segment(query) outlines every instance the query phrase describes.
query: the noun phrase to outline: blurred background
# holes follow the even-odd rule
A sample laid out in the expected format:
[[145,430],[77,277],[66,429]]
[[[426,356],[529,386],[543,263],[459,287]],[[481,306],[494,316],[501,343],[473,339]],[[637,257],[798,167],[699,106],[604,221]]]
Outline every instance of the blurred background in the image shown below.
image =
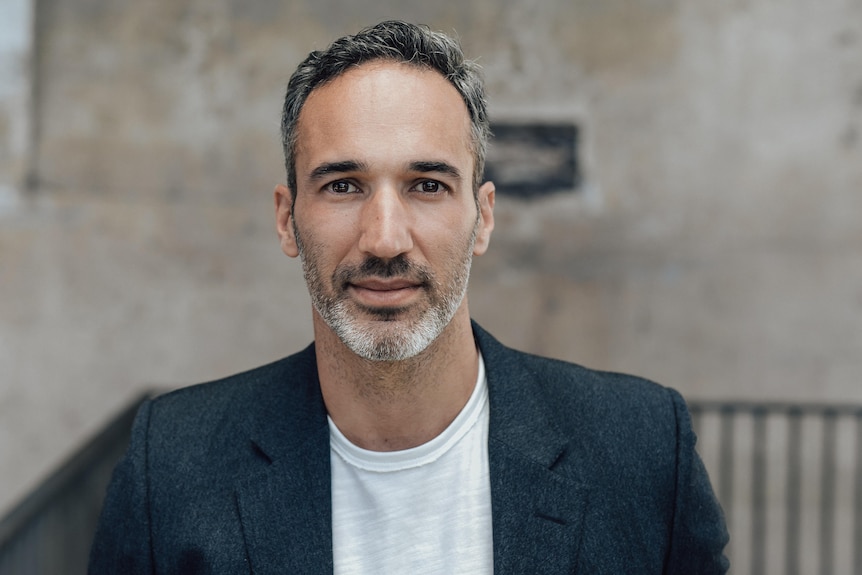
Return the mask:
[[[556,128],[564,141],[500,144],[490,152],[500,178],[515,182],[497,201],[497,223],[489,253],[475,261],[469,301],[474,317],[507,345],[600,368],[637,373],[678,389],[695,407],[701,450],[730,515],[735,572],[849,573],[862,566],[860,452],[862,430],[852,408],[862,403],[862,3],[851,0],[746,0],[690,2],[679,0],[352,0],[159,0],[123,4],[109,0],[0,0],[0,517],[23,499],[146,390],[162,390],[220,377],[278,359],[311,341],[310,306],[298,262],[281,254],[274,230],[272,190],[284,177],[279,134],[281,99],[289,75],[309,51],[382,19],[404,18],[459,36],[466,53],[485,68],[492,120],[502,134],[539,134]],[[532,159],[514,175],[503,169],[519,158]]]

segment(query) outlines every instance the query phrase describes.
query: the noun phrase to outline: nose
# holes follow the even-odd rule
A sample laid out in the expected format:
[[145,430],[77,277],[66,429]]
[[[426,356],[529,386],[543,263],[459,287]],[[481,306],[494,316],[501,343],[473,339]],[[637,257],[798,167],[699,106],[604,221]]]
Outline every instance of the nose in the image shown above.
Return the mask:
[[409,212],[405,204],[405,200],[395,188],[388,186],[377,190],[367,198],[363,205],[361,215],[361,234],[358,248],[364,253],[384,259],[390,259],[407,252],[413,247],[412,235],[410,228]]

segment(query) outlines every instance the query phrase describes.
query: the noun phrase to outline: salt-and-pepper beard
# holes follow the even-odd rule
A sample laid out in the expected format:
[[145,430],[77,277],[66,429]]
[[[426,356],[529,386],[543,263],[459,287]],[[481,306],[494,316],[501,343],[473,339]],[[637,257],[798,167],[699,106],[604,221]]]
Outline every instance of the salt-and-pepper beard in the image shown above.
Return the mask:
[[[453,250],[452,257],[458,259],[451,279],[446,286],[426,267],[417,265],[402,254],[387,261],[370,255],[360,266],[343,264],[336,267],[328,286],[324,285],[313,243],[308,247],[302,241],[294,217],[294,233],[306,282],[314,307],[325,322],[348,348],[359,356],[371,361],[398,361],[412,358],[426,349],[444,330],[460,306],[466,294],[472,261],[472,254],[478,231],[479,219],[478,214],[472,231],[461,251]],[[369,277],[398,277],[417,282],[429,300],[428,305],[416,319],[401,318],[421,302],[405,307],[369,308],[351,300],[347,292],[347,285]],[[357,312],[369,315],[371,320],[357,317]]]

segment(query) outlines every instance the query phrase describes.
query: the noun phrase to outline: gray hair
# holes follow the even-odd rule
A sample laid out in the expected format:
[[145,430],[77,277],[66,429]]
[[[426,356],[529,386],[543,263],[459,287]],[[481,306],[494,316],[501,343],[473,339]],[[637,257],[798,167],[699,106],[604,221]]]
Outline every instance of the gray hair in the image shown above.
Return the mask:
[[311,92],[338,77],[349,69],[374,60],[386,60],[405,63],[439,72],[457,89],[466,105],[471,120],[471,145],[474,158],[473,187],[475,192],[482,182],[487,144],[490,134],[483,80],[478,65],[466,59],[457,41],[442,33],[433,31],[426,27],[399,21],[386,21],[334,41],[325,51],[313,51],[297,68],[289,80],[284,103],[281,128],[288,184],[295,198],[297,182],[295,159],[298,120],[302,108]]

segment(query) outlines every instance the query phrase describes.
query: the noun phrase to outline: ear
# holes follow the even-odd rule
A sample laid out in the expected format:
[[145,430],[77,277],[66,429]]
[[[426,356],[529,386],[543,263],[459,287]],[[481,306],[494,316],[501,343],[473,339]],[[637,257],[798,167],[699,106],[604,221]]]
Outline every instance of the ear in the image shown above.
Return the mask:
[[277,232],[280,240],[281,247],[283,252],[290,257],[298,257],[299,251],[296,242],[292,209],[293,203],[291,190],[280,183],[275,187],[274,196]]
[[478,256],[483,254],[487,251],[491,234],[494,228],[494,216],[493,212],[495,201],[495,186],[493,182],[487,181],[478,189],[479,219],[476,241],[474,245],[473,254]]

